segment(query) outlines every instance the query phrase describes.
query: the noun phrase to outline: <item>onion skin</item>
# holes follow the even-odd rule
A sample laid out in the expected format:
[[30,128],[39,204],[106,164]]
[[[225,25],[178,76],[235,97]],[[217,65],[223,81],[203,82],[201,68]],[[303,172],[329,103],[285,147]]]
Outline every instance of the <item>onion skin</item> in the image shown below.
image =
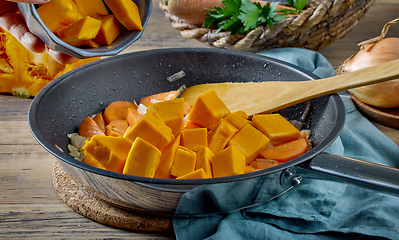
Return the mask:
[[[352,58],[347,60],[341,67],[341,73],[357,71],[364,68],[399,59],[399,38],[384,38],[376,43],[368,44],[362,49]],[[349,90],[349,92],[356,96],[361,101],[372,106],[382,108],[394,108],[399,107],[399,79],[389,81],[380,83],[361,87]]]

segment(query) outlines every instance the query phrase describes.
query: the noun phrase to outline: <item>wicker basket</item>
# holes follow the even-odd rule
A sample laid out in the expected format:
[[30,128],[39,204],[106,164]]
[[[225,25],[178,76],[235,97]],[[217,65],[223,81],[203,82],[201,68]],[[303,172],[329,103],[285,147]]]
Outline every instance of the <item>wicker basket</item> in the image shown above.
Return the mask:
[[216,34],[215,30],[188,23],[169,13],[166,7],[161,1],[160,6],[165,12],[167,18],[169,18],[174,28],[180,30],[182,37],[190,39],[196,39],[217,48],[226,48],[243,51],[254,52],[279,47],[297,47],[315,50],[315,51],[326,47],[334,41],[342,38],[348,34],[357,23],[359,19],[363,17],[366,11],[371,7],[375,0],[309,0],[306,9],[300,15],[288,16],[282,21],[271,28],[258,27],[247,34],[236,35],[232,35],[226,32],[220,32]]

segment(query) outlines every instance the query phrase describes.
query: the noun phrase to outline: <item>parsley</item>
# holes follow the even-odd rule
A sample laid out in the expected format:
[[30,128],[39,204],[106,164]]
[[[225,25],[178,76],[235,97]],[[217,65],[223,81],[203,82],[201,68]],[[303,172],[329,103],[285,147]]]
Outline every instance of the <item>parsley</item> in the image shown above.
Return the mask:
[[290,5],[294,7],[297,10],[283,9],[276,10],[278,3],[268,3],[264,6],[250,0],[222,0],[224,8],[219,7],[215,7],[206,14],[209,17],[206,17],[203,26],[209,28],[213,26],[217,27],[216,33],[217,33],[223,30],[231,33],[232,34],[245,34],[261,25],[270,27],[284,19],[286,14],[299,14],[306,5],[306,0],[288,0]]

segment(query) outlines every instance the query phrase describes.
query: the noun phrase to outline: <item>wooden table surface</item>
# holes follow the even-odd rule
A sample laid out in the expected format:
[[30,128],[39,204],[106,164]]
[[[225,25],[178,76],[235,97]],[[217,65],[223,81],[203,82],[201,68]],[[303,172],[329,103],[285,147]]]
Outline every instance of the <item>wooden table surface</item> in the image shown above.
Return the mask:
[[[22,238],[26,237],[43,239],[48,238],[107,238],[168,239],[174,236],[162,234],[132,232],[106,226],[90,220],[78,214],[68,207],[61,201],[53,188],[51,177],[52,169],[56,159],[44,150],[34,139],[29,129],[27,115],[32,99],[23,99],[0,93],[0,224],[0,238]],[[372,7],[353,29],[351,33],[344,38],[319,51],[330,61],[333,66],[337,66],[347,58],[358,51],[357,43],[379,35],[382,28],[385,23],[399,16],[399,2],[395,0],[377,0]],[[136,51],[161,48],[182,47],[208,47],[195,40],[190,40],[182,38],[177,30],[173,29],[158,6],[158,0],[154,0],[153,12],[142,38],[131,46],[127,51]],[[399,145],[399,130],[376,124],[377,127]],[[391,28],[389,35],[399,37],[399,24]]]

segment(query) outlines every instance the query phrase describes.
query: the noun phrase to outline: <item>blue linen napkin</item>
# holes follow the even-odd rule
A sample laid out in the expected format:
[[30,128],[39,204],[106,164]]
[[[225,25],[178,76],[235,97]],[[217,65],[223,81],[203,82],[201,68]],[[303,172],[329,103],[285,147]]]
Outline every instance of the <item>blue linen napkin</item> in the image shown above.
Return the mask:
[[[360,239],[399,239],[399,197],[352,185],[318,179],[304,179],[298,186],[275,199],[244,210],[200,216],[193,216],[188,214],[208,208],[222,211],[245,205],[246,202],[261,201],[276,195],[284,189],[279,183],[280,177],[278,172],[256,179],[239,183],[226,184],[222,187],[218,185],[211,187],[198,187],[188,192],[182,197],[173,220],[176,239],[229,239]],[[344,102],[347,116],[345,126],[340,136],[325,152],[399,168],[399,146],[394,143],[358,112],[346,91],[339,93]],[[326,59],[319,53],[305,49],[291,48],[267,50],[259,54],[283,60],[312,72],[322,78],[334,75],[334,69]]]

